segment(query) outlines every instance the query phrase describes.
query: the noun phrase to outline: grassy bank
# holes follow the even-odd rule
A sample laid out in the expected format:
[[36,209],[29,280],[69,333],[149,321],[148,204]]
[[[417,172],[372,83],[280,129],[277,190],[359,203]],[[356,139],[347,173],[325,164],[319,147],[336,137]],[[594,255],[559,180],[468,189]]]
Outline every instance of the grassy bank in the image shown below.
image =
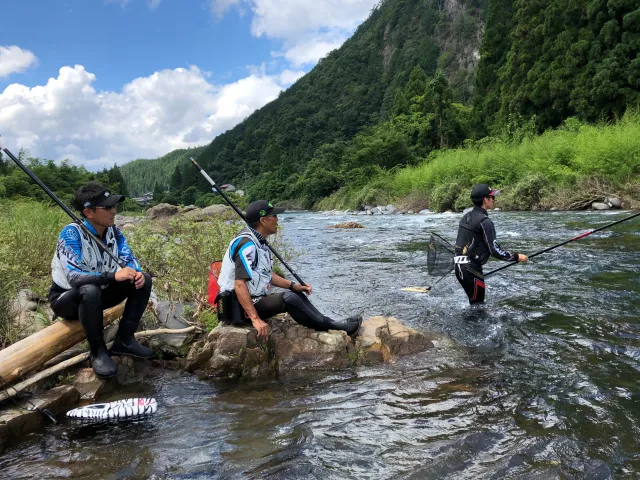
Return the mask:
[[[154,276],[154,290],[159,298],[180,302],[194,302],[200,307],[196,309],[199,320],[210,330],[217,322],[214,313],[206,305],[209,266],[211,262],[221,259],[231,239],[243,226],[238,222],[214,217],[205,222],[196,222],[183,217],[176,217],[170,220],[154,222],[143,220],[132,230],[126,232],[127,238],[143,269]],[[0,202],[0,349],[17,339],[15,326],[9,310],[10,302],[21,288],[32,289],[40,298],[45,299],[51,283],[50,266],[60,229],[71,220],[58,208],[32,200],[5,200]],[[270,243],[289,261],[293,255],[291,247],[278,235]]]
[[561,128],[536,136],[530,136],[518,142],[494,138],[488,138],[464,148],[436,151],[418,166],[382,173],[362,187],[347,186],[316,204],[318,209],[359,208],[366,204],[385,204],[393,201],[402,207],[415,209],[428,208],[438,212],[448,209],[462,210],[470,205],[469,192],[474,183],[486,183],[503,190],[499,207],[506,209],[519,210],[558,208],[563,209],[580,208],[591,201],[613,196],[622,197],[625,208],[640,208],[640,113],[629,113],[616,124],[587,125],[570,118]]

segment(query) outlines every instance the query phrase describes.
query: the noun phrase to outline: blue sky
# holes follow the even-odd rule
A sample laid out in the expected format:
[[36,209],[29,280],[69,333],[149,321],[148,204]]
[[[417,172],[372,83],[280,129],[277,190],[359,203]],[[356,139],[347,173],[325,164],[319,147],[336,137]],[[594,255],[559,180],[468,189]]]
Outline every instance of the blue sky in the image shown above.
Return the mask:
[[58,160],[67,158],[92,170],[138,158],[154,158],[175,149],[204,144],[241,121],[254,111],[273,99],[315,65],[320,58],[341,45],[367,16],[377,0],[94,0],[1,0],[3,24],[0,30],[0,143],[11,150],[28,149],[33,156]]

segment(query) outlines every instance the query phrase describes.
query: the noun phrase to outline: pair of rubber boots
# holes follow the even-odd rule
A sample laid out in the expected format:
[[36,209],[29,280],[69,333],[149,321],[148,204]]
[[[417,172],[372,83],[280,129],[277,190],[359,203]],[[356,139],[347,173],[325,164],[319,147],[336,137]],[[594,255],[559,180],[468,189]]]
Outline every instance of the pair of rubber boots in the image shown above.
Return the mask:
[[139,322],[132,322],[122,319],[116,337],[110,353],[107,349],[103,335],[103,327],[102,323],[94,325],[83,325],[84,330],[90,347],[90,363],[96,375],[103,378],[114,377],[117,373],[117,365],[110,356],[113,355],[126,355],[138,358],[150,358],[153,354],[152,350],[138,343],[135,338],[134,334]]

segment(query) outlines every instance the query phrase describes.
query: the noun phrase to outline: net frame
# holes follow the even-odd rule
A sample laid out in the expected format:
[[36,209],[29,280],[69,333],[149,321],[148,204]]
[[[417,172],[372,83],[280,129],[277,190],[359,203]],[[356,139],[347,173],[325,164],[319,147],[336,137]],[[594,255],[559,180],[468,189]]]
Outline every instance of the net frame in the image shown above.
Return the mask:
[[443,276],[449,274],[454,268],[454,262],[455,250],[451,243],[436,233],[431,233],[427,254],[427,270],[429,275],[436,276]]

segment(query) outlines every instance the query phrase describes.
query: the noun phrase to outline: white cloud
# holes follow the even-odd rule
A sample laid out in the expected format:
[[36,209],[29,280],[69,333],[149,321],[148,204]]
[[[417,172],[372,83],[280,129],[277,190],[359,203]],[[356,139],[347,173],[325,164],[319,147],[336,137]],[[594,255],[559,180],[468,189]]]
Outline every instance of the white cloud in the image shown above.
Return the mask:
[[0,129],[4,146],[13,150],[28,148],[33,156],[58,160],[67,158],[90,169],[96,169],[116,163],[121,164],[136,158],[146,158],[159,156],[177,148],[206,144],[219,134],[233,127],[257,109],[276,98],[284,86],[295,76],[295,72],[272,76],[257,72],[228,85],[216,85],[209,83],[205,74],[195,66],[157,72],[150,76],[136,79],[124,86],[121,92],[98,92],[92,86],[96,78],[81,65],[60,68],[58,77],[49,79],[46,85],[30,88],[17,84],[10,85],[0,95]]
[[294,83],[300,78],[305,75],[306,72],[300,70],[294,71],[286,69],[280,73],[280,84],[287,86],[291,85]]
[[37,58],[30,50],[24,50],[17,46],[13,45],[14,46],[0,46],[0,78],[8,76],[13,73],[21,73],[37,63]]
[[210,0],[210,11],[216,18],[220,19],[225,13],[229,8],[237,4],[241,3],[242,0]]
[[162,0],[149,0],[148,5],[150,9],[154,9],[158,7],[161,1]]
[[299,38],[307,33],[327,29],[353,30],[359,24],[366,19],[372,8],[379,3],[379,0],[251,0],[254,16],[252,22],[252,32],[258,37],[264,34],[266,37],[288,39]]
[[339,47],[367,17],[380,0],[213,0],[209,0],[211,10],[217,18],[221,18],[227,10],[234,6],[248,5],[252,13],[251,33],[256,37],[263,36],[283,40],[283,51],[274,53],[275,56],[284,57],[295,69],[305,65],[312,65],[329,52]]
[[347,37],[340,32],[334,32],[311,36],[298,42],[293,42],[291,47],[286,49],[284,53],[278,52],[273,54],[276,56],[282,56],[294,67],[298,68],[307,65],[314,65],[321,58],[330,52],[340,47]]

